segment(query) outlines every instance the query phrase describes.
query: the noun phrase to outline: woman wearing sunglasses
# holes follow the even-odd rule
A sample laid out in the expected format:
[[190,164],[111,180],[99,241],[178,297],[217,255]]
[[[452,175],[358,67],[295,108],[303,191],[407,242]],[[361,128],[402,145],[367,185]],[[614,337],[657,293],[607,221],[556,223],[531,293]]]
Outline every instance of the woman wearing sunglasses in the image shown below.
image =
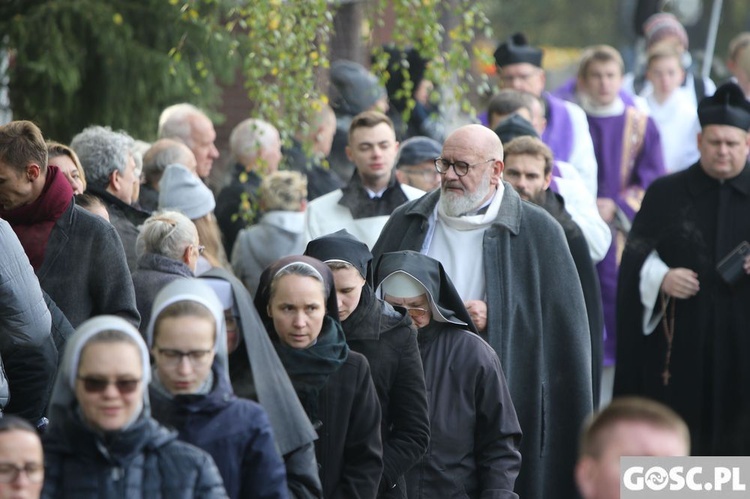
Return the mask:
[[138,331],[123,319],[113,316],[99,316],[83,322],[68,341],[55,383],[50,406],[50,425],[44,440],[45,470],[43,498],[226,498],[221,477],[211,456],[197,448],[177,440],[177,435],[161,426],[151,416],[147,386],[150,380],[149,357],[147,348]]
[[315,444],[324,498],[329,499],[375,499],[383,469],[380,429],[381,411],[366,359],[360,354],[349,350],[338,316],[337,300],[331,272],[326,265],[316,259],[304,256],[291,256],[280,259],[265,270],[261,276],[255,304],[298,396],[319,437]]
[[204,280],[180,279],[169,284],[157,294],[147,335],[154,361],[152,381],[149,388],[154,418],[167,426],[177,429],[181,440],[191,443],[210,453],[216,462],[229,495],[232,499],[283,499],[287,497],[287,486],[284,464],[276,449],[272,429],[265,411],[257,403],[234,396],[228,374],[227,338],[223,307],[214,291]]

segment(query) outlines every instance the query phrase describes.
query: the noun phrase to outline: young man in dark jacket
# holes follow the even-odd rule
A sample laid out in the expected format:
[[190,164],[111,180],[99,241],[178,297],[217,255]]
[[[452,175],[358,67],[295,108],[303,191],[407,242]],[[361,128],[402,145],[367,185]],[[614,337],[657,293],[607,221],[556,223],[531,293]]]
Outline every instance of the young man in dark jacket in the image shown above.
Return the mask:
[[381,432],[383,443],[384,472],[380,484],[379,497],[407,497],[403,474],[417,463],[426,451],[429,440],[429,421],[423,371],[418,349],[416,332],[408,315],[376,297],[372,288],[371,262],[373,257],[366,245],[344,230],[313,240],[308,244],[305,254],[325,262],[333,272],[337,294],[339,315],[349,348],[364,355],[368,360],[382,410]]

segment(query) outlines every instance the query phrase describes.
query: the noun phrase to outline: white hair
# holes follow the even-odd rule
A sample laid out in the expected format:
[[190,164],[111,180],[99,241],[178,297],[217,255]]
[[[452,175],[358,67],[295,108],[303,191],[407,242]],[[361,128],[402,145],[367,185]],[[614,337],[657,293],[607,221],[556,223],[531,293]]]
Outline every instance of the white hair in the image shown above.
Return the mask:
[[279,136],[277,129],[268,122],[258,119],[251,118],[243,121],[234,127],[230,135],[230,148],[233,155],[240,163],[245,164],[249,163],[259,156],[262,151],[272,146]]
[[191,127],[190,118],[196,116],[201,116],[208,119],[204,112],[192,104],[186,103],[180,103],[165,108],[160,115],[158,127],[158,137],[177,139],[192,148]]

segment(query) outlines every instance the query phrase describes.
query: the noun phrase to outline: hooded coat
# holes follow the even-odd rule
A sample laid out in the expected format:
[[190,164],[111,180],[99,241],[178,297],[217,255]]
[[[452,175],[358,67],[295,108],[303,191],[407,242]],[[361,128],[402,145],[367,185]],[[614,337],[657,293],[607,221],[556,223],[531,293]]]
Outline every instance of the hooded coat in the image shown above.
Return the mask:
[[[488,310],[487,325],[488,341],[500,359],[524,436],[521,445],[523,465],[516,483],[516,493],[523,498],[568,498],[576,494],[573,476],[578,434],[584,420],[593,410],[591,343],[585,305],[579,278],[570,251],[560,251],[566,244],[561,226],[540,208],[522,200],[511,186],[505,182],[503,196],[497,217],[484,234],[482,251]],[[383,230],[373,252],[376,259],[386,252],[402,250],[421,251],[431,225],[435,223],[436,208],[441,192],[437,190],[396,210]]]
[[212,368],[213,376],[213,385],[207,394],[172,395],[159,383],[152,382],[149,388],[152,404],[152,414],[157,421],[178,431],[180,439],[196,446],[211,454],[222,476],[228,495],[234,499],[284,499],[288,497],[284,465],[276,449],[272,429],[265,412],[260,405],[252,401],[238,398],[233,394],[227,371],[226,328],[224,321],[224,311],[213,290],[202,280],[186,279],[173,282],[161,290],[154,301],[153,312],[154,321],[150,324],[147,334],[149,343],[153,345],[153,324],[161,311],[173,303],[181,301],[193,301],[208,307],[216,319],[216,354]]
[[305,254],[323,261],[343,261],[354,266],[366,281],[363,287],[357,308],[342,322],[347,343],[351,349],[364,355],[368,360],[382,410],[381,434],[383,442],[384,473],[381,481],[379,497],[406,497],[406,488],[403,476],[406,471],[417,463],[426,451],[430,436],[427,403],[421,359],[419,354],[416,331],[409,316],[402,310],[397,310],[384,301],[377,298],[372,288],[371,254],[366,245],[342,229],[333,234],[313,240],[308,244]]
[[[383,470],[380,429],[381,413],[376,391],[371,378],[369,366],[364,356],[348,350],[338,318],[337,301],[331,273],[325,265],[315,259],[303,256],[294,256],[281,259],[263,272],[255,305],[278,352],[291,348],[281,343],[266,309],[270,302],[270,285],[274,276],[284,267],[292,263],[303,263],[315,269],[323,279],[326,292],[326,314],[320,335],[315,344],[301,351],[289,352],[281,357],[288,360],[284,367],[291,373],[299,373],[293,380],[295,389],[318,432],[316,451],[324,498],[329,499],[344,499],[375,498]],[[310,377],[320,377],[317,359],[323,360],[324,351],[337,352],[336,368],[326,374],[326,378],[316,395],[307,389]],[[305,358],[305,365],[290,363]],[[325,362],[331,364],[327,355]]]
[[[84,499],[197,498],[227,498],[221,477],[212,458],[202,450],[177,440],[177,434],[162,427],[151,417],[147,385],[150,379],[149,353],[138,331],[124,320],[113,316],[99,316],[83,323],[69,340],[55,383],[50,408],[50,425],[43,441],[45,457],[45,478],[42,497],[51,499],[68,498]],[[139,347],[142,366],[142,409],[134,422],[122,430],[103,433],[96,431],[82,419],[74,389],[82,350],[92,337],[106,330],[116,330],[127,334]]]
[[515,481],[521,466],[519,447],[521,430],[498,357],[489,345],[477,335],[468,313],[440,263],[429,257],[410,251],[383,254],[378,264],[376,279],[379,287],[392,276],[400,273],[409,276],[426,290],[432,316],[430,324],[419,329],[418,337],[428,394],[431,429],[431,439],[427,454],[406,475],[409,499],[426,499],[439,497],[492,498],[517,498],[513,491]]
[[290,380],[274,348],[248,291],[238,279],[222,268],[214,268],[199,277],[209,281],[213,279],[227,282],[231,285],[232,295],[241,332],[241,342],[236,350],[229,355],[229,373],[234,392],[237,396],[257,401],[265,410],[273,430],[277,446],[284,459],[290,496],[296,499],[319,498],[322,492],[315,455],[314,441],[318,437],[298,399]]

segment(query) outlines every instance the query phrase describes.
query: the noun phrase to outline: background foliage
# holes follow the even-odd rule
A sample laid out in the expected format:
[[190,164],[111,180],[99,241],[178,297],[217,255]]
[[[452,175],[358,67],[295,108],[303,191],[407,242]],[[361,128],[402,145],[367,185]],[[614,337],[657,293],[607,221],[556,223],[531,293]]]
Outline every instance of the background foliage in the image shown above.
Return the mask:
[[11,49],[10,96],[15,116],[36,121],[48,137],[65,142],[88,124],[104,124],[127,130],[136,137],[154,139],[159,114],[162,108],[177,101],[188,100],[200,106],[210,107],[218,98],[217,80],[231,78],[236,44],[218,22],[222,15],[220,3],[209,1],[184,3],[173,0],[16,0],[0,5],[0,31],[3,43]]

